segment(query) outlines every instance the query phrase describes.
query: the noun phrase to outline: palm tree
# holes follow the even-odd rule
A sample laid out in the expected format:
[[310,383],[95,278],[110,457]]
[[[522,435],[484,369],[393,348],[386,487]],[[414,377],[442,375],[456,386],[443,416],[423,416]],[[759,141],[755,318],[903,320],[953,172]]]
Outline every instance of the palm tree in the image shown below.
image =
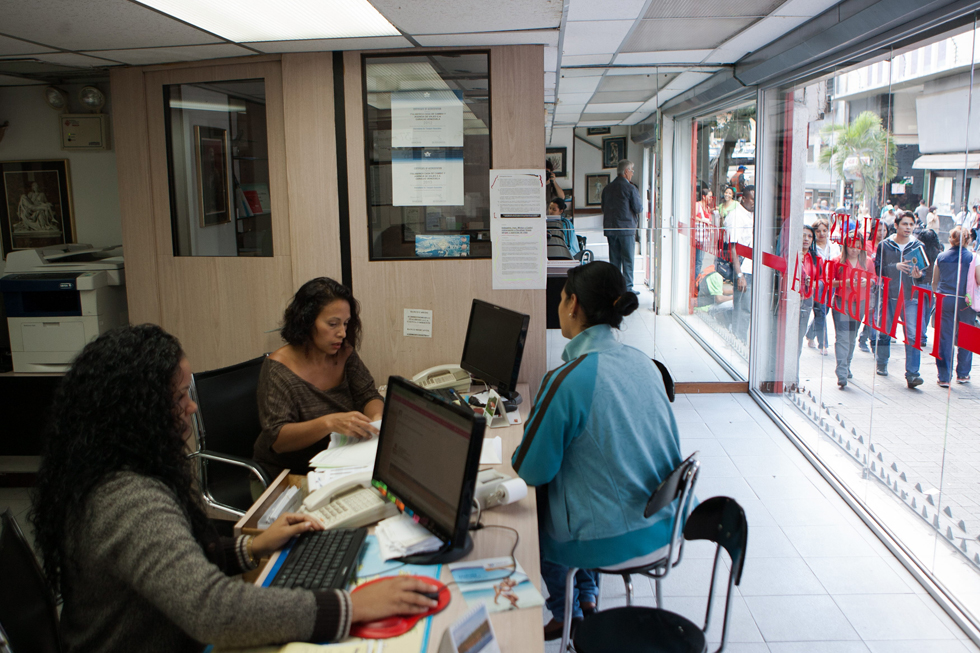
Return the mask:
[[878,192],[884,182],[894,177],[897,171],[895,160],[896,146],[893,136],[883,127],[881,117],[871,111],[864,111],[852,122],[846,125],[834,124],[825,126],[821,131],[824,135],[828,136],[831,144],[821,150],[820,163],[843,179],[846,175],[858,177],[863,183],[864,204],[873,211],[872,200],[877,198]]

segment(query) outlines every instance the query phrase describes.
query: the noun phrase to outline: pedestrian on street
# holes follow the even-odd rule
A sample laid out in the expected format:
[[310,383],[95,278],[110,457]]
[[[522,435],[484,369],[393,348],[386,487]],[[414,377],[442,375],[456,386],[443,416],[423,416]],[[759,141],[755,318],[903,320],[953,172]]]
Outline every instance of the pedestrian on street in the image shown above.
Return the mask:
[[631,182],[634,172],[634,165],[631,161],[624,159],[617,164],[617,177],[603,189],[601,199],[604,233],[608,241],[610,263],[620,270],[625,279],[627,290],[637,294],[633,289],[634,250],[636,229],[638,225],[638,218],[642,211],[642,203],[638,189]]

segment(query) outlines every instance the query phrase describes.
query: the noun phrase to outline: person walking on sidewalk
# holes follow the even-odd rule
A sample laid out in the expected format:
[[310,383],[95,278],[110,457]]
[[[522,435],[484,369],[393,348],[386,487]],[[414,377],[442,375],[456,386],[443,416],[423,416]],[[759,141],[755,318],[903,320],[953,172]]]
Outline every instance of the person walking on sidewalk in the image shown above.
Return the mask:
[[635,235],[639,216],[642,211],[642,203],[638,189],[631,182],[634,172],[634,165],[631,161],[624,159],[619,161],[617,168],[617,178],[611,182],[602,190],[601,199],[604,232],[609,246],[609,261],[623,274],[628,291],[633,291],[633,278]]
[[[879,332],[875,345],[876,371],[879,376],[888,376],[887,365],[889,359],[891,339],[890,334],[900,297],[904,306],[901,316],[906,337],[905,352],[905,373],[908,386],[912,390],[924,382],[919,374],[920,352],[917,346],[919,333],[917,295],[912,294],[912,286],[926,284],[922,270],[909,258],[917,251],[925,258],[924,247],[911,233],[915,224],[915,215],[907,211],[897,218],[897,232],[879,244],[875,260],[875,271],[882,284],[880,288],[880,309],[878,313]],[[887,279],[887,290],[884,284]]]
[[[866,243],[866,248],[867,254],[872,263],[875,259],[878,245],[888,236],[888,227],[883,221],[877,223],[877,228],[876,232]],[[867,352],[871,352],[868,342],[873,333],[873,329],[866,323],[862,327],[860,333],[858,347],[861,351]],[[877,299],[878,288],[875,284],[871,289],[869,300],[871,307],[878,306]]]
[[[868,282],[874,273],[873,261],[866,254],[863,237],[860,233],[855,232],[851,237],[845,239],[843,251],[839,260],[840,264],[832,281],[834,296],[830,306],[835,329],[835,346],[836,372],[839,388],[844,389],[847,385],[847,381],[851,377],[850,366],[861,321],[851,318],[849,308],[850,298],[856,295],[858,299],[856,310],[857,315],[863,315]],[[855,269],[869,274],[868,276],[855,274]]]
[[[953,347],[960,324],[976,325],[977,312],[966,301],[969,269],[974,255],[968,250],[972,239],[970,230],[957,226],[952,229],[949,235],[950,248],[937,257],[932,277],[932,290],[945,295],[942,306],[939,348],[939,356],[936,361],[938,373],[938,386],[948,388],[950,384],[953,358]],[[961,384],[969,382],[972,365],[972,352],[964,347],[957,347],[956,381]],[[980,276],[980,266],[975,271],[975,275]]]
[[[829,222],[823,218],[818,218],[813,224],[815,239],[815,247],[818,258],[818,265],[821,269],[826,261],[837,260],[840,256],[841,251],[840,246],[829,238],[830,228]],[[813,320],[807,333],[808,345],[813,349],[815,340],[821,355],[828,355],[828,338],[826,320],[828,306],[819,300],[814,303],[813,310]],[[818,281],[818,298],[823,296],[823,281]]]

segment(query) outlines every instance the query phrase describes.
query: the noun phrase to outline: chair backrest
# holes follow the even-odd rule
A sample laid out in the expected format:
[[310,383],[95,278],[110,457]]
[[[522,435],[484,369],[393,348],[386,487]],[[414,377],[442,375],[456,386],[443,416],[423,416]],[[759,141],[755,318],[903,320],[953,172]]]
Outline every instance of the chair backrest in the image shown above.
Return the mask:
[[652,359],[662,376],[667,396],[670,402],[673,403],[675,399],[675,385],[671,374],[667,366],[662,362],[656,359]]
[[195,374],[192,379],[192,396],[199,406],[195,419],[198,430],[199,445],[202,449],[251,458],[254,444],[261,430],[258,414],[257,395],[258,378],[265,355],[228,367]]
[[10,649],[16,653],[56,653],[62,650],[58,627],[58,619],[55,601],[45,582],[41,569],[31,549],[9,508],[0,517],[0,593],[0,624],[8,640]]
[[[695,452],[680,464],[664,479],[653,493],[647,503],[644,510],[644,517],[648,518],[667,507],[676,500],[677,504],[671,529],[671,533],[666,558],[668,563],[663,572],[663,579],[668,574],[671,568],[680,562],[683,551],[682,547],[683,542],[679,540],[680,530],[688,511],[699,472],[700,464],[697,458],[699,452]],[[679,547],[676,559],[674,553],[675,546]]]

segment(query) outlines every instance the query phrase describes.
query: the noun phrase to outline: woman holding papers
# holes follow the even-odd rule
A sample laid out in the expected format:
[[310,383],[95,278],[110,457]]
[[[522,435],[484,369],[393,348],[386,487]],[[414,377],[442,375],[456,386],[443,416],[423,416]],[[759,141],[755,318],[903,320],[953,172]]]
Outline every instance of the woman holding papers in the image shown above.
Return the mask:
[[[669,537],[674,506],[645,519],[642,514],[651,493],[681,462],[678,431],[661,375],[649,357],[638,350],[620,343],[613,332],[638,307],[638,298],[626,289],[624,277],[608,262],[595,262],[569,270],[558,311],[563,336],[570,339],[562,355],[565,364],[546,375],[526,425],[523,439],[512,458],[514,469],[529,485],[539,486],[539,534],[542,576],[549,590],[548,606],[554,618],[545,628],[546,640],[561,637],[567,568],[575,567],[585,570],[648,559],[651,554],[662,559]],[[574,618],[595,609],[596,585],[592,573],[578,572]]]
[[435,590],[415,579],[386,581],[364,589],[379,588],[369,596],[338,591],[313,591],[258,587],[230,576],[256,567],[256,560],[281,548],[292,536],[319,528],[306,516],[286,513],[258,537],[219,538],[202,508],[186,458],[192,416],[198,408],[189,396],[190,366],[177,339],[153,325],[123,327],[106,333],[85,347],[63,379],[54,402],[46,447],[33,496],[31,516],[46,576],[52,590],[62,595],[61,634],[67,651],[202,651],[206,643],[227,646],[246,646],[297,641],[335,641],[346,637],[352,621],[371,621],[391,615],[422,613],[435,603],[416,592]]
[[280,333],[286,345],[272,353],[266,360],[260,373],[257,395],[259,416],[262,430],[255,444],[253,456],[273,477],[286,467],[298,474],[306,474],[310,458],[328,447],[331,432],[367,439],[378,432],[370,423],[382,418],[383,401],[376,389],[374,379],[357,354],[361,328],[358,303],[348,288],[330,278],[320,277],[307,282],[299,289],[286,308]]

